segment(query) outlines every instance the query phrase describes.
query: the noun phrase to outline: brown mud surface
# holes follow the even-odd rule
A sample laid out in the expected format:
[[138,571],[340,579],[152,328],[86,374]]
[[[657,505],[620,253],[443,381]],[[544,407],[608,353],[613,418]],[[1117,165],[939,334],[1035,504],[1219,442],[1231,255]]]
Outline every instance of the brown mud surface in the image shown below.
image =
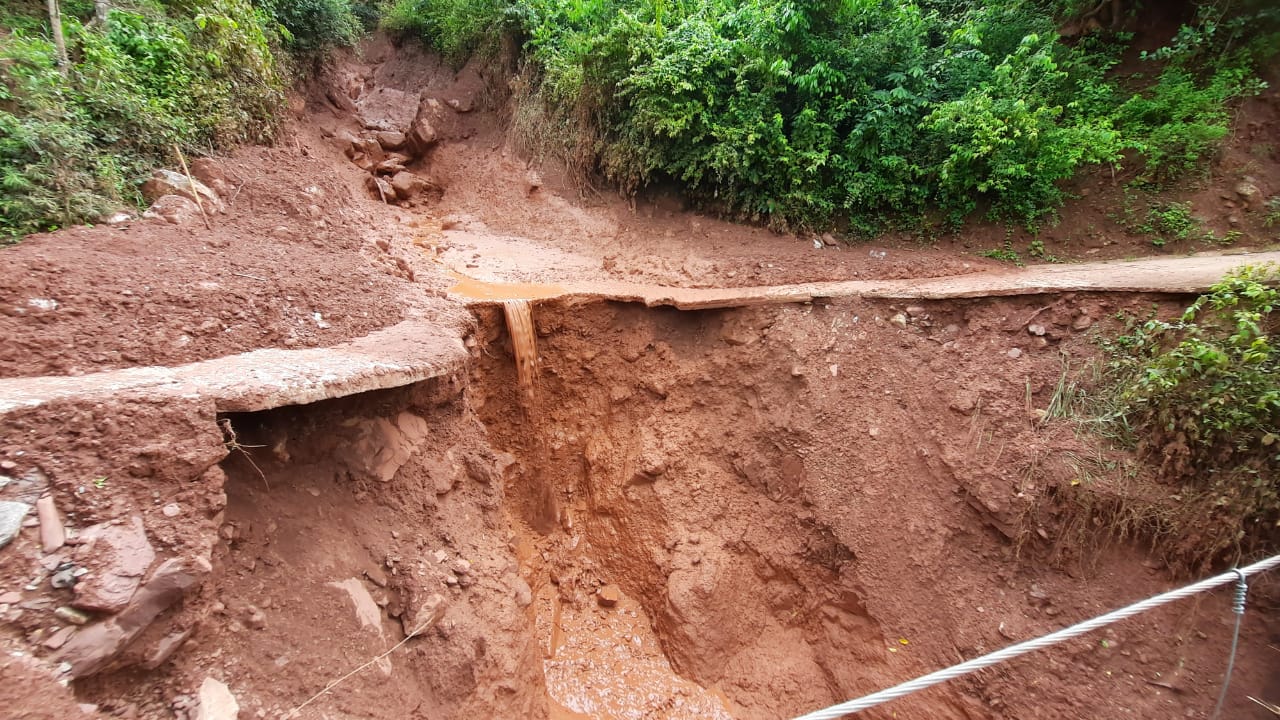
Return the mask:
[[[686,310],[574,297],[533,302],[529,336],[514,338],[498,303],[463,304],[446,292],[463,275],[507,282],[636,282],[690,288],[951,277],[1005,266],[950,247],[827,244],[707,219],[668,200],[585,196],[553,169],[523,161],[505,132],[491,69],[451,71],[417,50],[378,39],[297,97],[290,134],[274,149],[247,148],[217,161],[228,179],[227,214],[173,224],[158,219],[58,232],[0,251],[16,270],[0,280],[0,376],[40,386],[89,371],[191,362],[260,349],[379,345],[379,330],[422,323],[436,330],[382,344],[385,352],[420,341],[419,356],[450,358],[396,387],[345,385],[321,372],[276,385],[237,364],[296,354],[226,358],[226,390],[115,385],[26,404],[0,402],[0,500],[28,507],[52,498],[65,538],[30,508],[0,558],[0,702],[14,717],[229,718],[785,718],[879,689],[1139,600],[1178,585],[1137,540],[1115,540],[1076,509],[1089,485],[1132,458],[1045,414],[1059,381],[1098,358],[1097,339],[1120,332],[1119,314],[1176,313],[1186,296],[1089,292],[921,301],[851,296],[765,306]],[[1222,681],[1233,618],[1223,589],[861,714],[869,719],[1209,718]],[[1249,698],[1280,702],[1280,580],[1264,575],[1253,584],[1225,718],[1274,717]],[[410,134],[424,111],[433,122],[430,148],[398,164],[423,182],[392,207],[361,150],[373,132]],[[1088,254],[1089,258],[1131,255],[1133,244]]]

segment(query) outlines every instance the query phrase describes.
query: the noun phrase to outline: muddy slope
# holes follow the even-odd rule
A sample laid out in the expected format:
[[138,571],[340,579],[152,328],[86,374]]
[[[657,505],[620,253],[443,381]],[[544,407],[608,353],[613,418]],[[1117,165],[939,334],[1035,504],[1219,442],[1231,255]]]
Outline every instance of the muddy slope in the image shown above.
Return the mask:
[[[1066,298],[1042,307],[1037,299],[903,306],[858,302],[688,313],[609,305],[539,309],[542,381],[526,423],[509,421],[525,412],[505,359],[482,363],[471,399],[498,444],[521,459],[521,475],[507,486],[515,514],[543,551],[530,583],[553,583],[564,603],[590,604],[598,587],[614,582],[643,603],[674,666],[685,676],[727,695],[738,718],[782,718],[875,690],[1098,613],[1168,587],[1139,550],[1116,546],[1097,556],[1075,547],[1047,512],[1042,526],[1028,520],[1051,485],[1078,478],[1097,453],[1065,426],[1038,424],[1064,363],[1094,354],[1087,328],[1132,300]],[[1211,708],[1226,653],[1225,599],[1218,597],[1145,616],[1108,632],[903,701],[867,716],[909,718],[1200,716]],[[1278,629],[1270,615],[1253,614],[1236,682],[1261,692],[1274,681],[1265,640]],[[1240,690],[1233,709],[1241,718],[1257,715]],[[1261,583],[1261,604],[1274,600],[1275,584]],[[1045,335],[1027,333],[1026,319],[1033,316]],[[1045,559],[1066,559],[1063,571]]]

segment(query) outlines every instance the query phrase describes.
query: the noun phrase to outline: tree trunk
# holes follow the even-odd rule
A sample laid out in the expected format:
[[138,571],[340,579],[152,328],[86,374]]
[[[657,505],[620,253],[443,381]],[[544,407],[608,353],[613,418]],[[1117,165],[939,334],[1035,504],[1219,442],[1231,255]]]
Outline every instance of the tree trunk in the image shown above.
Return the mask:
[[95,21],[104,26],[106,25],[110,6],[109,0],[95,0]]
[[58,69],[65,75],[68,69],[69,61],[64,37],[58,0],[46,0],[57,57]]

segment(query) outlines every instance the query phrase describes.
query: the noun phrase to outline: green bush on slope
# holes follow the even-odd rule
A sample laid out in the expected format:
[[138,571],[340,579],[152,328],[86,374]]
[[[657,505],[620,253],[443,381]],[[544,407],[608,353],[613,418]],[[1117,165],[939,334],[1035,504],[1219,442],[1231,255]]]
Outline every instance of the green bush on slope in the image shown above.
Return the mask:
[[53,43],[46,38],[47,28],[31,16],[4,18],[10,32],[0,37],[0,188],[0,236],[13,236],[98,219],[108,209],[137,201],[135,184],[151,167],[171,160],[173,143],[192,149],[271,139],[275,128],[274,111],[280,105],[282,84],[268,41],[269,20],[245,0],[193,0],[189,2],[143,3],[111,10],[105,27],[85,24],[74,14],[65,15],[63,23],[71,62],[64,76],[57,66]]

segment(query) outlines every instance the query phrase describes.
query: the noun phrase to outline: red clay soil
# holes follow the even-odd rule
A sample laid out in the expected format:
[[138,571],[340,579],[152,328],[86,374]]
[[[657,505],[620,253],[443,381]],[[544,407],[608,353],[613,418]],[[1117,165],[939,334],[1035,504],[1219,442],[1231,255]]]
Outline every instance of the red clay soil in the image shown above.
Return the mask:
[[[637,647],[658,648],[678,674],[722,698],[734,718],[783,718],[883,687],[1137,600],[1175,584],[1137,543],[1109,541],[1063,490],[1126,467],[1132,458],[1043,415],[1060,377],[1097,356],[1096,336],[1117,333],[1116,312],[1176,311],[1185,298],[1078,295],[915,303],[850,299],[787,306],[687,312],[610,303],[536,307],[541,373],[532,403],[517,383],[510,339],[497,308],[478,309],[469,372],[308,406],[218,417],[208,400],[122,395],[100,403],[63,402],[7,413],[0,448],[0,500],[54,497],[71,541],[45,553],[33,521],[0,554],[0,704],[24,718],[70,718],[77,702],[104,717],[197,719],[197,691],[209,677],[227,684],[240,706],[239,718],[277,718],[310,701],[297,718],[506,718],[593,717],[546,681],[558,647],[539,615],[544,600],[605,621],[635,601],[653,626],[627,625]],[[546,250],[526,260],[535,281],[565,257],[583,258],[600,277],[695,286],[957,274],[992,265],[969,254],[875,246],[828,247],[707,219],[664,203],[578,198],[574,188],[516,158],[476,68],[453,74],[430,58],[377,41],[309,91],[297,128],[276,149],[244,149],[221,161],[235,187],[213,229],[151,221],[58,232],[0,251],[13,271],[0,276],[0,375],[14,377],[195,360],[257,348],[329,345],[413,315],[467,332],[437,260],[471,253],[460,233],[530,237]],[[1210,717],[1231,635],[1227,593],[1214,593],[866,714],[871,719]],[[397,209],[373,199],[362,171],[345,156],[343,133],[412,113],[420,88],[447,109],[438,144],[410,167],[444,192]],[[1255,581],[1226,718],[1272,718],[1248,697],[1280,701],[1276,577]],[[608,717],[694,717],[673,696]],[[328,683],[405,641],[326,695]],[[78,602],[92,608],[85,626],[58,608]],[[610,584],[630,599],[615,608],[600,598]],[[124,611],[97,597],[127,588]],[[181,596],[161,591],[186,578],[195,583]],[[66,686],[46,680],[66,669],[78,679]]]

